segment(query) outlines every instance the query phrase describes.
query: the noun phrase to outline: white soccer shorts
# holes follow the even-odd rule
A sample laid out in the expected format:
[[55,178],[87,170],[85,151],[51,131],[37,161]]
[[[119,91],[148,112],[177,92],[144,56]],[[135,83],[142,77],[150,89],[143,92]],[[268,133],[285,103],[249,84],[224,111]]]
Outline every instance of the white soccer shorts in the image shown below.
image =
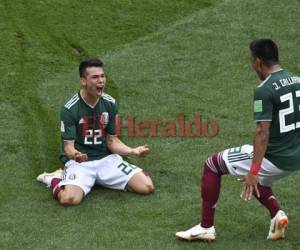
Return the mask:
[[62,186],[69,185],[73,185],[78,186],[83,189],[86,196],[94,185],[100,185],[108,188],[120,190],[124,190],[128,182],[134,175],[142,170],[142,169],[123,160],[121,156],[117,154],[112,154],[108,156],[99,160],[89,161],[79,163],[73,160],[68,161],[65,165],[63,176],[63,178],[59,185]]
[[[242,145],[244,146],[227,149],[223,151],[223,159],[225,162],[228,170],[231,175],[242,177],[242,176],[246,176],[249,172],[252,163],[253,155],[253,145]],[[261,166],[258,176],[259,182],[262,186],[271,186],[275,182],[289,174],[292,171],[285,171],[278,168],[268,160],[264,157]]]

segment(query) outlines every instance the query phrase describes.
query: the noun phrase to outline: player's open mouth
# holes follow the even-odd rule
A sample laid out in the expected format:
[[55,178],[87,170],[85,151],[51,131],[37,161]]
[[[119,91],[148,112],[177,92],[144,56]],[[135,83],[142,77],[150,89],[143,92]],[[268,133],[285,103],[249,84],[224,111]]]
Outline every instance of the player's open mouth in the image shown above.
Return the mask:
[[98,93],[102,93],[103,91],[103,86],[97,86],[96,89]]

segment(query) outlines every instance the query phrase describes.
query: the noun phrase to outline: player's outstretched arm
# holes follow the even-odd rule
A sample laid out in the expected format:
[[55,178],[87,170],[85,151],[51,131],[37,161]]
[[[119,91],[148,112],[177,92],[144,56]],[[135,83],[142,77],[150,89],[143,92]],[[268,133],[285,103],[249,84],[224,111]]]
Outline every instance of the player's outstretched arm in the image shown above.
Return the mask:
[[140,146],[133,148],[130,147],[125,144],[115,135],[111,135],[107,134],[107,145],[111,152],[121,155],[134,156],[142,157],[146,156],[149,152],[149,146],[145,144],[145,145]]
[[70,159],[72,159],[80,163],[81,162],[86,161],[88,157],[87,156],[87,155],[82,153],[75,149],[74,145],[74,141],[64,141],[64,149],[66,156]]

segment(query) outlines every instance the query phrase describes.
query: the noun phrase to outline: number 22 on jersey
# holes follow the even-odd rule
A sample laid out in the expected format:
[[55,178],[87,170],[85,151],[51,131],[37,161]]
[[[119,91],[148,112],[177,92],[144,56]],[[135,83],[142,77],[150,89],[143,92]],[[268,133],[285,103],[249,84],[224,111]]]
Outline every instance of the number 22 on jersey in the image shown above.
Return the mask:
[[95,129],[97,130],[91,129],[89,129],[85,131],[85,136],[84,143],[85,145],[89,145],[96,144],[94,145],[101,144],[102,144],[102,140],[101,139],[103,135],[102,130],[100,129]]

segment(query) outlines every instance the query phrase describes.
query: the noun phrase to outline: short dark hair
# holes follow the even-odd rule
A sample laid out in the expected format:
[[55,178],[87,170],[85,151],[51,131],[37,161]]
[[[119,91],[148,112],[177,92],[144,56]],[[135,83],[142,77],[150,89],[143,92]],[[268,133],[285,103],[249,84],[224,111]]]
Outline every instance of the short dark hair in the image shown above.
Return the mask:
[[92,58],[85,60],[80,63],[79,67],[79,71],[80,77],[85,77],[86,75],[86,69],[89,67],[101,67],[101,69],[104,65],[102,61],[100,59],[96,58]]
[[250,44],[250,48],[252,55],[253,56],[258,58],[262,60],[262,62],[268,66],[271,66],[279,63],[279,59],[278,48],[275,42],[270,39],[254,39]]

